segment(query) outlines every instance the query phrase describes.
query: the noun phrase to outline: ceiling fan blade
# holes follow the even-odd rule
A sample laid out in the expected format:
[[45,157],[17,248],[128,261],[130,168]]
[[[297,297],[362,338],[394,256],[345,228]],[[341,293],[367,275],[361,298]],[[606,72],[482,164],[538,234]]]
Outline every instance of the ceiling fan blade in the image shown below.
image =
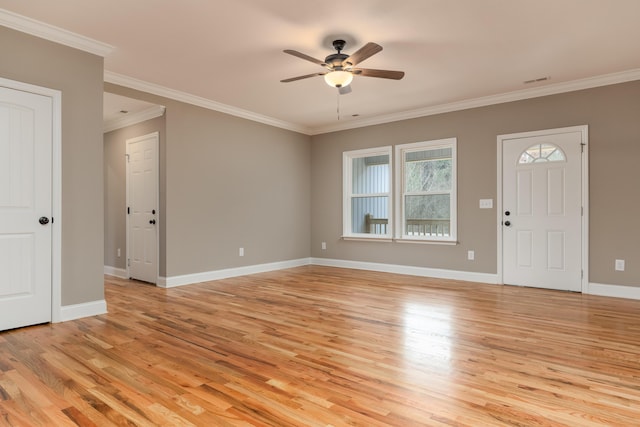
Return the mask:
[[351,86],[349,84],[348,86],[344,86],[337,88],[340,95],[343,95],[348,94],[352,92]]
[[299,80],[317,76],[325,75],[327,73],[325,72],[317,72],[319,73],[314,73],[306,75],[294,77],[286,79],[281,80],[281,82],[285,83]]
[[358,75],[369,77],[383,78],[390,79],[399,80],[403,78],[405,73],[401,71],[381,70],[373,69],[353,69],[352,72],[353,74]]
[[369,42],[347,58],[342,62],[342,67],[349,67],[354,66],[370,57],[379,52],[382,51],[383,47],[375,43]]
[[302,53],[294,50],[293,50],[288,49],[283,51],[283,52],[297,57],[311,62],[322,66],[326,66],[327,64],[326,63],[322,61]]

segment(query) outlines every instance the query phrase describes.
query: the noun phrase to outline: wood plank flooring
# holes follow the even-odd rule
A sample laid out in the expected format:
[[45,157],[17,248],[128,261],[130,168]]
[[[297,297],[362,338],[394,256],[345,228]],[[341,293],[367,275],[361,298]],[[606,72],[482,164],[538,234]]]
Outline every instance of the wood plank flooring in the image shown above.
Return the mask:
[[544,290],[480,284],[312,266],[168,289],[107,277],[105,290],[109,314],[58,324],[37,326],[0,333],[0,426],[350,426],[631,426],[640,424],[640,302]]

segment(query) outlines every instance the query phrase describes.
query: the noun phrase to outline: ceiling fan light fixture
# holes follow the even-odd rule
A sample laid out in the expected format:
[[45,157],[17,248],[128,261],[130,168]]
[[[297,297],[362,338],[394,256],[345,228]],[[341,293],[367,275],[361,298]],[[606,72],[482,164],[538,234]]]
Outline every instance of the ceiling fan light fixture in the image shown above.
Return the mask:
[[353,74],[351,72],[338,70],[337,71],[333,71],[326,74],[324,76],[325,81],[329,86],[339,88],[348,86],[352,82],[353,78]]

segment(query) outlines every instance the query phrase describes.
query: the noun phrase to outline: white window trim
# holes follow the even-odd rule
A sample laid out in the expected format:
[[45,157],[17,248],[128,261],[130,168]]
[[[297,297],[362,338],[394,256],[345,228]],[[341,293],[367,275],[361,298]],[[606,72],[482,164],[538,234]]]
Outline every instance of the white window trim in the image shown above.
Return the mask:
[[[395,240],[399,242],[432,243],[442,243],[457,244],[457,138],[449,138],[398,145],[395,148],[395,180],[396,184],[395,191],[395,211],[396,221],[394,225],[395,233]],[[418,151],[427,149],[448,148],[452,148],[452,177],[450,229],[450,236],[446,237],[417,237],[405,235],[403,225],[404,211],[404,153],[410,151]]]
[[[343,152],[343,233],[342,238],[346,240],[391,241],[393,234],[393,192],[392,179],[393,171],[392,146],[386,146],[373,148],[356,150]],[[388,213],[387,234],[353,233],[351,229],[352,218],[351,217],[351,204],[353,184],[352,179],[352,171],[353,159],[364,157],[376,156],[379,155],[389,155],[389,180],[388,184],[389,192],[385,193],[388,198],[388,204],[387,209]],[[369,195],[359,195],[362,196],[375,196],[383,193]]]

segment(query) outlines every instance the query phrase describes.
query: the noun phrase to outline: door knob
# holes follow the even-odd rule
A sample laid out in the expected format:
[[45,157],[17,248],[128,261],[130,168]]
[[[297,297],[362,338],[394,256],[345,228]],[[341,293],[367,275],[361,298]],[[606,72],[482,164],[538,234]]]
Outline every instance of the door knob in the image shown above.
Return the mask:
[[510,221],[505,221],[504,224],[506,226],[510,226],[511,225]]
[[155,219],[153,219],[148,222],[153,225],[156,223]]
[[41,225],[45,225],[49,223],[49,219],[48,218],[43,216],[39,218],[39,222]]

